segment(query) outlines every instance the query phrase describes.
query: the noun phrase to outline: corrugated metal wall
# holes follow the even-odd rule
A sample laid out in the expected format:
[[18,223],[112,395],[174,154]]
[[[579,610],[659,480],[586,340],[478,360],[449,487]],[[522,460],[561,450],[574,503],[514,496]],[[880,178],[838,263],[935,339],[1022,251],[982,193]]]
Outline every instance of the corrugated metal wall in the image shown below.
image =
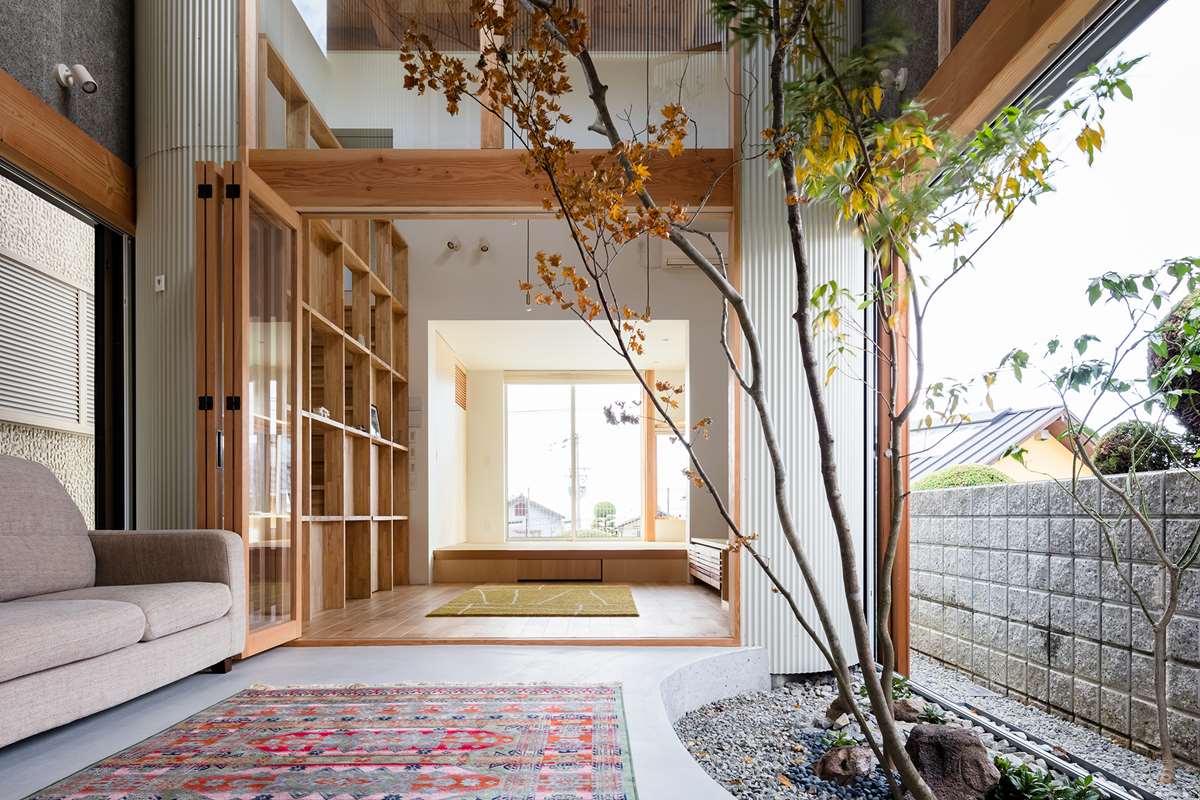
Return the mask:
[[[136,156],[138,209],[134,287],[135,309],[135,387],[134,391],[136,524],[141,528],[191,526],[195,519],[195,326],[194,161],[203,160],[223,161],[236,158],[238,135],[238,0],[138,0],[135,11]],[[154,292],[154,276],[165,275],[165,292]]]
[[[740,253],[746,296],[756,319],[765,352],[769,402],[784,446],[794,517],[850,655],[854,650],[841,585],[839,552],[820,479],[816,439],[794,323],[795,276],[785,223],[782,185],[777,172],[770,174],[766,161],[756,159],[742,168],[740,223]],[[828,666],[792,616],[781,596],[772,592],[763,572],[748,558],[741,559],[744,643],[769,648],[771,673],[801,673],[827,670]],[[777,522],[770,465],[757,419],[749,403],[744,403],[742,492],[744,528],[760,534],[760,549],[795,593],[798,603],[817,628],[813,606]],[[868,452],[872,424],[862,384],[838,375],[826,388],[828,405],[832,411],[843,493],[858,530],[865,535]],[[847,287],[863,286],[864,252],[849,229],[836,226],[831,213],[809,208],[803,212],[815,284],[834,278]],[[767,74],[769,55],[759,50],[744,57],[744,70],[758,78],[745,121],[748,143],[760,142],[758,132],[769,125]],[[860,33],[859,2],[846,2],[842,34],[847,42],[856,41]]]

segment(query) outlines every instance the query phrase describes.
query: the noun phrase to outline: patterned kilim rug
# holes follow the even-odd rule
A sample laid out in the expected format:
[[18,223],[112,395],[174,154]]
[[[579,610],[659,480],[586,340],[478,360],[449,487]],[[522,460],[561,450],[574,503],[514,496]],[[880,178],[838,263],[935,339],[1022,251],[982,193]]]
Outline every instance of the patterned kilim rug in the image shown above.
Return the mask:
[[427,616],[524,617],[563,616],[598,617],[639,616],[630,586],[618,584],[582,584],[574,583],[540,584],[517,584],[480,585],[466,591],[450,602],[430,612]]
[[32,796],[28,800],[144,800],[166,798],[173,800],[332,800],[542,800],[634,800],[636,796],[620,688],[613,686],[420,686],[257,688],[246,690]]

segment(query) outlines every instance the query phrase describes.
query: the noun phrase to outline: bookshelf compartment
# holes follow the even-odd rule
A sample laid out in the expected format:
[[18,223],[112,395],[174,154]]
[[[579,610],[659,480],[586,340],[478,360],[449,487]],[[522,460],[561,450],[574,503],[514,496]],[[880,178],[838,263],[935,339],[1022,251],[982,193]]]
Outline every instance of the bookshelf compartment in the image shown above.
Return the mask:
[[408,582],[408,470],[407,331],[408,247],[389,218],[305,218],[301,297],[303,304],[302,431],[306,470],[303,494],[305,619],[325,609],[344,607],[348,599],[361,599]]

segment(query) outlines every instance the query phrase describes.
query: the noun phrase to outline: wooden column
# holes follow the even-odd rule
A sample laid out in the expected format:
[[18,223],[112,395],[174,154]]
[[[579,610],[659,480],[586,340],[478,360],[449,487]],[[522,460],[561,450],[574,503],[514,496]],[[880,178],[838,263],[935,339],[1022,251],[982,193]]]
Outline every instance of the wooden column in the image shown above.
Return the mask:
[[957,24],[957,12],[955,0],[938,0],[938,62],[939,66],[945,59],[954,47]]
[[[642,416],[643,442],[643,474],[644,478],[643,519],[644,540],[649,541],[656,541],[657,491],[657,443],[655,429],[656,414],[651,395],[645,397],[645,412]],[[647,382],[652,390],[655,382],[655,370],[646,370],[645,376]]]
[[[482,100],[486,108],[481,109],[480,120],[480,149],[504,149],[504,127],[501,118],[486,109],[499,110],[497,106],[489,97],[485,96]],[[490,44],[498,48],[503,47],[504,39],[500,36],[496,36],[490,29],[480,29],[480,50],[482,54]],[[504,0],[494,0],[493,4],[499,14],[504,12]],[[495,54],[485,56],[489,68],[495,64]]]
[[[877,414],[878,446],[876,457],[878,484],[877,524],[879,547],[878,553],[880,566],[891,535],[899,536],[898,547],[892,581],[892,603],[889,624],[896,655],[896,671],[907,676],[910,668],[909,547],[909,516],[907,506],[896,531],[889,531],[892,512],[892,450],[907,454],[909,434],[906,426],[901,432],[899,442],[892,443],[889,419],[889,407],[884,398],[892,397],[894,380],[896,393],[902,399],[909,393],[908,316],[904,314],[894,341],[895,351],[899,354],[894,373],[891,367],[893,341],[879,331],[876,336],[880,353],[877,365]],[[897,260],[891,268],[897,286],[904,278],[903,268]],[[906,491],[908,487],[908,470],[905,462],[901,479]],[[880,574],[878,580],[883,581],[886,577]]]

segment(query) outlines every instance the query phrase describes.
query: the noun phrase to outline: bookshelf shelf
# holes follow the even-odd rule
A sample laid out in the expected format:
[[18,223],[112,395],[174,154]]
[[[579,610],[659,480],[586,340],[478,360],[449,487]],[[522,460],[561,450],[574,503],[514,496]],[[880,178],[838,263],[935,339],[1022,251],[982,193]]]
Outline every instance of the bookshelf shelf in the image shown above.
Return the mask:
[[344,607],[348,599],[363,598],[408,582],[408,489],[407,306],[408,278],[407,245],[389,218],[305,218],[303,225],[304,256],[302,281],[304,406],[300,414],[304,451],[305,619],[324,609]]

